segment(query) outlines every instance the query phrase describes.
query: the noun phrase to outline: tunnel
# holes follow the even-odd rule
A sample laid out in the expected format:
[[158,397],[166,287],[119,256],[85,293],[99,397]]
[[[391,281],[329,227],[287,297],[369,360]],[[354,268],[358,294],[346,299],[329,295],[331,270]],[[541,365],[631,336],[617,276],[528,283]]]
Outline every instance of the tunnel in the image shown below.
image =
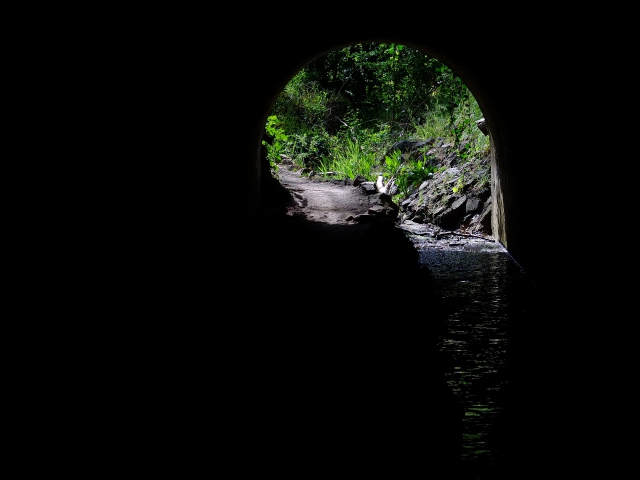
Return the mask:
[[[562,280],[554,239],[562,232],[555,227],[556,218],[540,218],[545,215],[544,200],[555,194],[557,187],[553,181],[543,182],[540,177],[541,154],[534,139],[554,129],[557,118],[544,116],[546,100],[544,96],[547,82],[543,78],[536,80],[538,73],[524,53],[515,56],[504,44],[492,44],[488,49],[480,32],[475,43],[465,36],[463,40],[449,37],[435,28],[403,29],[392,37],[381,29],[357,26],[321,35],[306,29],[296,33],[296,41],[287,43],[277,55],[264,52],[252,58],[250,69],[241,64],[231,69],[234,73],[252,82],[235,114],[241,114],[242,129],[234,130],[234,155],[235,175],[242,178],[246,204],[243,208],[256,212],[261,202],[261,176],[269,174],[260,163],[260,146],[267,116],[277,97],[291,78],[310,61],[340,47],[359,42],[396,42],[418,49],[446,64],[459,75],[477,100],[484,114],[491,135],[493,215],[492,234],[550,297],[555,296]],[[540,113],[524,107],[523,103],[536,106]]]
[[[267,116],[286,83],[308,63],[333,50],[356,43],[373,42],[402,44],[422,51],[447,65],[464,81],[482,109],[491,135],[493,215],[493,234],[542,291],[548,303],[546,323],[559,319],[552,332],[538,332],[541,362],[552,374],[543,390],[531,393],[547,402],[538,418],[547,429],[548,456],[531,469],[541,474],[553,467],[564,473],[574,472],[585,459],[588,426],[572,413],[582,400],[577,393],[589,388],[574,378],[585,346],[568,346],[587,309],[573,289],[587,284],[589,276],[576,279],[576,267],[590,262],[575,238],[572,213],[563,195],[588,174],[576,168],[576,154],[565,149],[568,136],[580,134],[576,95],[572,88],[592,74],[584,50],[566,39],[566,27],[549,21],[541,11],[515,22],[493,11],[471,16],[445,9],[444,16],[435,15],[432,5],[408,6],[409,12],[394,12],[390,23],[313,6],[314,11],[290,22],[269,4],[237,10],[233,30],[223,30],[209,17],[185,16],[180,27],[171,28],[173,21],[157,25],[113,81],[123,83],[128,93],[127,138],[138,138],[137,159],[123,168],[136,188],[136,201],[127,203],[113,242],[131,260],[126,266],[130,297],[144,295],[144,303],[171,319],[164,327],[164,341],[154,344],[158,389],[177,399],[162,411],[174,414],[176,436],[182,437],[204,464],[208,454],[192,433],[227,422],[223,451],[241,471],[259,467],[250,459],[260,459],[267,470],[275,471],[283,457],[269,458],[265,453],[279,429],[277,416],[287,411],[286,405],[271,409],[279,383],[268,381],[285,361],[288,369],[297,359],[280,357],[277,351],[307,336],[289,326],[304,324],[309,332],[343,332],[343,315],[371,300],[345,301],[337,309],[317,307],[296,277],[313,259],[295,259],[271,274],[269,284],[261,283],[265,273],[256,271],[255,257],[269,254],[269,237],[259,230],[258,217],[264,198],[262,183],[267,174],[259,153]],[[305,425],[296,425],[286,431],[291,438],[298,438]],[[373,329],[365,323],[352,326],[351,333]],[[278,303],[285,291],[293,298],[284,307]],[[309,465],[287,465],[297,472],[308,472]],[[323,312],[324,329],[318,330],[317,312]],[[400,325],[393,321],[395,339],[402,337]],[[430,372],[436,385],[441,379],[437,368]],[[378,323],[375,330],[381,339],[386,334]],[[310,352],[297,343],[298,355]],[[146,71],[139,80],[130,72]],[[309,412],[295,410],[301,419]],[[525,456],[518,460],[536,462]]]

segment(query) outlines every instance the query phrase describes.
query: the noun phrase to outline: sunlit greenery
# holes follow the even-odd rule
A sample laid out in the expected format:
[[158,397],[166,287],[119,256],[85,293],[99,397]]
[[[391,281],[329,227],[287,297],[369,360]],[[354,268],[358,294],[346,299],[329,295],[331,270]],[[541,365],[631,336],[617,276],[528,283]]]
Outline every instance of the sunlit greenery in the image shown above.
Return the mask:
[[381,174],[387,181],[393,179],[399,190],[398,195],[406,195],[435,171],[425,148],[420,155],[400,155],[389,150],[400,140],[426,140],[432,138],[459,148],[464,143],[467,147],[457,152],[463,161],[489,154],[489,138],[480,132],[475,122],[483,117],[478,103],[459,77],[444,64],[418,50],[395,44],[355,44],[332,52],[310,63],[291,80],[277,99],[265,128],[267,136],[265,144],[272,167],[276,169],[284,154],[306,171],[352,179],[360,175],[373,182]]

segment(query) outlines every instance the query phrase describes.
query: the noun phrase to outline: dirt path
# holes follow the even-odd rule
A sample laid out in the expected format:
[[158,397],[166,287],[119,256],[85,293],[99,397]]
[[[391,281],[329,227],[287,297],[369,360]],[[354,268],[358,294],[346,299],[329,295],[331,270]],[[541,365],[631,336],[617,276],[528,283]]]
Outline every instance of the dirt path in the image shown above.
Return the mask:
[[[301,176],[299,172],[286,166],[281,166],[278,171],[279,182],[291,193],[291,198],[286,207],[288,215],[304,217],[309,221],[327,225],[356,225],[358,215],[366,215],[369,210],[375,207],[375,196],[367,195],[362,189],[340,181],[325,181]],[[462,246],[480,243],[496,243],[489,235],[479,234],[470,234],[463,231],[446,231],[432,224],[418,224],[410,221],[400,223],[396,222],[395,227],[411,235],[415,244],[423,245],[426,243],[435,244],[442,248]]]
[[[366,215],[375,204],[378,196],[365,193],[362,188],[336,181],[321,181],[302,177],[297,171],[280,167],[278,175],[279,182],[288,193],[281,203],[272,207],[271,212],[262,219],[261,233],[268,245],[268,256],[259,260],[266,262],[264,272],[293,272],[297,279],[307,282],[329,282],[332,286],[341,285],[353,292],[359,288],[369,289],[369,278],[412,272],[419,268],[419,255],[404,231],[391,220],[377,220],[375,215]],[[362,272],[361,284],[347,272]]]
[[429,255],[436,255],[434,262],[440,266],[442,260],[438,252],[450,250],[467,250],[491,248],[492,240],[467,236],[459,232],[444,232],[434,225],[407,223],[401,224],[391,219],[380,220],[374,215],[367,215],[376,204],[380,196],[367,194],[360,186],[356,187],[349,182],[316,180],[301,176],[296,170],[280,167],[278,175],[278,186],[281,190],[280,198],[261,219],[260,236],[255,239],[267,251],[256,258],[264,275],[262,282],[267,285],[278,285],[284,280],[315,294],[327,290],[344,291],[355,297],[366,298],[386,284],[395,282],[428,285],[425,276],[430,276]]
[[366,214],[371,205],[370,198],[359,188],[339,182],[313,180],[306,177],[301,176],[299,172],[283,166],[278,169],[278,177],[281,184],[291,192],[292,200],[288,208],[290,214],[296,213],[304,215],[308,221],[325,223],[331,225],[342,225],[353,224],[356,216]]

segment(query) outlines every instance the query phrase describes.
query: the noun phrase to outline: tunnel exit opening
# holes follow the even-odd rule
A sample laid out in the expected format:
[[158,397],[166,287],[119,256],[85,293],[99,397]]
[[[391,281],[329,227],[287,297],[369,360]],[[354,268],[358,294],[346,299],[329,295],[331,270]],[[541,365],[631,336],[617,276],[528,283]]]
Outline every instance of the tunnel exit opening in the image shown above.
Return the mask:
[[402,220],[420,224],[433,224],[445,230],[462,229],[467,232],[491,235],[505,245],[506,236],[501,224],[503,199],[492,192],[500,183],[495,171],[492,143],[487,121],[480,105],[460,76],[444,63],[418,49],[394,43],[356,43],[329,52],[309,62],[292,77],[274,101],[267,117],[261,147],[263,171],[274,173],[282,161],[291,162],[304,175],[331,180],[353,181],[357,178],[375,182],[378,190],[388,194],[402,209]]

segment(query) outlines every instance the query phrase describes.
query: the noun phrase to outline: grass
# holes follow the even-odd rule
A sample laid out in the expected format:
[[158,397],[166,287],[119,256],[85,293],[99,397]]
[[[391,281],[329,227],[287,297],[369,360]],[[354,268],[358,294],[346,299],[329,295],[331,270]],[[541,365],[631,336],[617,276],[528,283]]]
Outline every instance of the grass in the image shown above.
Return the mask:
[[[475,122],[482,118],[482,112],[470,92],[467,99],[451,112],[437,106],[422,116],[419,122],[392,129],[387,122],[375,121],[373,126],[363,126],[357,114],[339,118],[340,128],[332,134],[327,133],[328,129],[319,126],[321,122],[317,119],[312,122],[313,128],[305,126],[299,115],[287,114],[283,120],[271,115],[268,126],[274,140],[271,145],[266,145],[272,167],[276,169],[282,153],[292,159],[305,172],[314,172],[326,177],[355,179],[359,175],[370,181],[374,181],[382,174],[384,184],[393,179],[398,189],[393,201],[400,202],[440,168],[435,158],[428,154],[433,145],[450,144],[463,163],[478,162],[490,154],[490,139],[480,131]],[[398,140],[412,140],[421,141],[433,138],[435,142],[410,155],[390,151]],[[308,88],[303,93],[312,100],[313,111],[308,116],[330,110],[332,105],[330,96],[322,96]],[[491,179],[487,166],[483,169],[478,168],[478,178],[470,180],[486,184]],[[282,95],[292,96],[291,88],[287,88]]]

